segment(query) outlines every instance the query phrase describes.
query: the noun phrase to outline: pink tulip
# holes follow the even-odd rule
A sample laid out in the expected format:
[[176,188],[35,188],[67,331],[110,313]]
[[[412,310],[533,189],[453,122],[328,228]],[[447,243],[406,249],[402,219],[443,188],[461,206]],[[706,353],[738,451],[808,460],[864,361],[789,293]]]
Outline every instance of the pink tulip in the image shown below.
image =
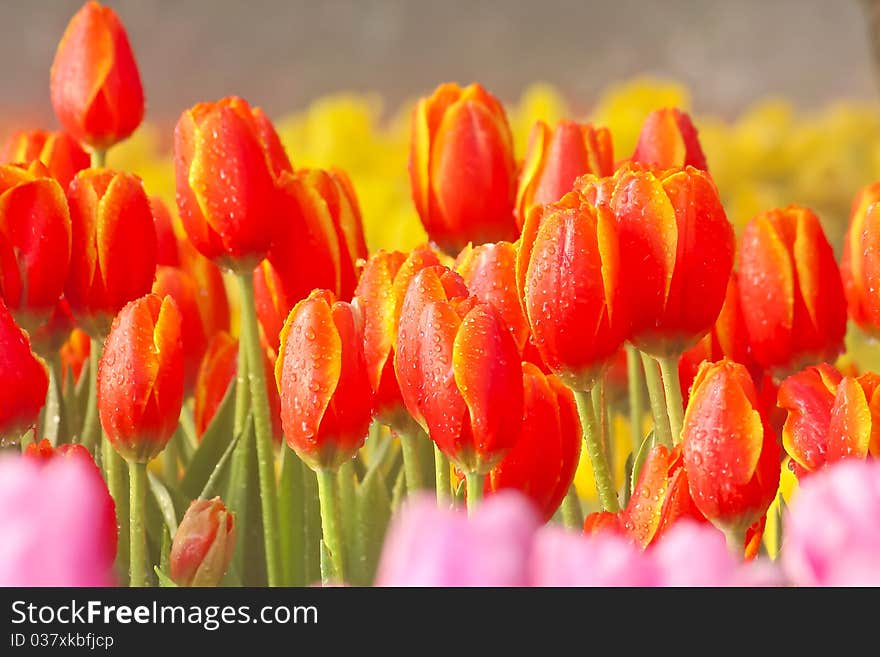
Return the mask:
[[77,458],[56,458],[44,464],[15,456],[1,456],[0,462],[0,586],[9,587],[36,586],[58,586],[71,587],[112,585],[113,556],[106,540],[110,519],[106,513],[106,490],[92,469],[94,465]]
[[835,464],[804,479],[787,515],[782,556],[783,569],[791,583],[801,586],[880,586],[880,461],[847,460]]
[[625,587],[638,586],[651,586],[658,578],[656,566],[640,549],[623,537],[609,533],[586,536],[554,527],[547,527],[537,535],[530,565],[530,584],[536,586],[567,587],[576,586],[580,587],[611,586]]

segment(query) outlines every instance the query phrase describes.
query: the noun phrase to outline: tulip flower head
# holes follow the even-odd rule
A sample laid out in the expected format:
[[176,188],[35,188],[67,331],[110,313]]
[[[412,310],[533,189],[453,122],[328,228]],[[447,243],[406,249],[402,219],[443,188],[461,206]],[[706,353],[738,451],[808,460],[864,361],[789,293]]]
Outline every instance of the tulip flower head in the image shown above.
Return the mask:
[[105,342],[97,377],[99,414],[104,431],[115,450],[129,462],[147,463],[162,451],[177,427],[183,400],[184,360],[181,336],[181,314],[171,296],[161,298],[154,294],[149,294],[126,305],[116,318]]
[[4,444],[15,444],[26,430],[36,424],[39,413],[45,402],[49,383],[47,367],[43,361],[32,352],[28,334],[19,328],[5,303],[0,298],[0,441]]
[[516,188],[516,164],[514,158],[512,136],[502,104],[477,83],[463,89],[451,82],[437,88],[432,95],[419,101],[412,113],[409,169],[412,194],[416,209],[429,238],[449,254],[458,253],[468,242],[479,243],[516,239],[517,225],[514,216]]
[[780,474],[780,452],[776,438],[762,414],[753,382],[745,367],[731,361],[723,360],[716,363],[703,362],[694,382],[685,415],[682,435],[684,460],[691,497],[701,513],[720,529],[742,535],[764,514],[776,495]]
[[666,169],[689,166],[706,171],[707,167],[706,160],[699,141],[696,129],[687,113],[677,108],[660,108],[649,113],[643,124],[635,151],[631,159],[635,163],[642,164],[655,169]]
[[58,303],[64,288],[71,256],[71,224],[67,201],[61,187],[49,174],[43,165],[38,161],[26,168],[10,165],[0,166],[0,294],[22,327],[32,333],[48,320]]
[[335,469],[353,456],[365,441],[372,415],[372,391],[364,357],[362,317],[354,305],[336,300],[331,291],[316,290],[293,308],[281,332],[279,352],[275,367],[275,379],[280,393],[282,425],[289,446],[313,469]]
[[0,161],[28,165],[38,160],[48,169],[49,173],[61,186],[65,191],[76,173],[90,166],[90,157],[70,135],[63,131],[49,132],[42,130],[16,131],[8,139],[0,155]]
[[137,64],[124,27],[114,10],[90,0],[71,19],[59,44],[51,70],[50,88],[52,105],[62,127],[76,139],[96,150],[104,150],[129,136],[141,123],[144,112],[144,96]]
[[842,351],[846,322],[846,302],[840,274],[834,255],[817,216],[806,208],[791,206],[760,214],[751,220],[742,233],[739,260],[739,285],[741,305],[754,359],[763,367],[783,375],[826,360],[833,360]]
[[218,496],[210,500],[196,499],[190,504],[174,536],[169,557],[171,577],[178,586],[201,587],[211,587],[219,585],[229,566],[234,552],[237,533],[233,514],[225,506]]
[[877,253],[880,246],[880,201],[880,181],[861,189],[853,201],[849,225],[845,238],[840,269],[850,317],[866,332],[876,335],[880,334],[880,300],[872,290],[876,290],[880,282],[880,258]]

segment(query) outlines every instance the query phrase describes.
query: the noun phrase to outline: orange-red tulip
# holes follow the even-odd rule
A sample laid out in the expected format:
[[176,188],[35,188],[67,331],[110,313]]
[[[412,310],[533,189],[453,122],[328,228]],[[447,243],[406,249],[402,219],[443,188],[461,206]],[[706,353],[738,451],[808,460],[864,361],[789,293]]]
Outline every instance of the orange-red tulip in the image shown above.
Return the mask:
[[[197,437],[201,439],[214,417],[228,389],[235,379],[237,373],[239,342],[226,331],[218,331],[211,337],[197,374],[194,392],[194,420]],[[273,374],[274,362],[274,352],[265,351],[264,364],[273,435],[275,442],[280,443],[282,435],[280,413],[280,401]]]
[[712,523],[721,529],[744,534],[764,514],[777,493],[780,473],[780,451],[776,438],[762,413],[755,388],[749,373],[743,365],[726,360],[715,363],[704,362],[694,382],[684,418],[682,445],[690,492],[696,506]]
[[880,296],[876,293],[880,282],[880,204],[880,182],[876,182],[860,190],[853,202],[848,230],[845,237],[840,268],[850,317],[864,330],[875,335],[880,335]]
[[156,234],[149,202],[140,179],[131,174],[103,169],[87,169],[77,174],[68,190],[72,235],[71,263],[65,290],[65,296],[82,327],[94,337],[105,335],[113,318],[125,304],[148,293],[152,285],[156,266]]
[[180,267],[179,243],[180,239],[175,226],[174,218],[166,203],[157,196],[150,196],[149,200],[154,221],[157,245],[157,266],[167,266]]
[[283,154],[274,143],[277,136],[264,116],[254,110],[242,98],[231,97],[215,102],[199,103],[182,114],[174,131],[174,159],[178,207],[183,225],[194,246],[204,255],[224,267],[250,270],[266,256],[276,232],[279,200],[276,188],[276,170],[289,170],[289,162],[277,160]]
[[363,328],[360,313],[350,304],[336,300],[333,294],[326,290],[315,290],[291,310],[280,336],[280,349],[275,368],[275,378],[280,393],[282,423],[288,445],[313,469],[334,469],[355,455],[365,441],[372,415],[372,394],[363,351]]
[[831,365],[825,363],[806,369],[785,379],[779,388],[777,404],[788,412],[782,434],[784,448],[796,465],[795,471],[802,474],[811,472],[846,458],[865,458],[867,454],[880,455],[880,376],[870,373],[858,377],[844,376]]
[[603,127],[597,128],[589,124],[580,124],[564,119],[552,130],[544,121],[537,121],[531,132],[528,148],[519,177],[516,201],[516,214],[518,225],[522,226],[529,210],[535,206],[556,202],[572,190],[575,180],[582,175],[591,173],[601,177],[613,175],[614,169],[612,139],[610,131]]
[[0,442],[16,442],[23,433],[37,422],[39,413],[45,402],[48,385],[48,372],[44,362],[32,352],[28,334],[19,328],[4,302],[0,298]]
[[219,496],[210,500],[198,499],[191,503],[179,525],[171,546],[169,561],[171,578],[178,586],[197,587],[211,587],[218,586],[226,573],[234,552],[237,534],[234,516],[225,506]]
[[170,296],[161,298],[153,293],[127,304],[117,316],[106,340],[97,375],[99,415],[105,434],[116,451],[129,462],[147,463],[162,451],[178,426],[183,397],[184,359],[181,337],[181,316],[176,304]]
[[721,204],[716,186],[706,172],[689,167],[656,172],[630,167],[621,168],[613,179],[583,178],[577,183],[589,201],[601,204],[608,204],[616,216],[620,255],[620,292],[631,315],[630,341],[641,350],[657,356],[678,355],[696,343],[714,324],[722,308],[734,260],[735,240],[733,229]]
[[0,166],[0,294],[23,328],[31,333],[46,322],[57,305],[64,288],[71,256],[71,224],[67,201],[60,184],[49,176],[43,164],[36,162],[27,169],[13,165]]
[[663,108],[652,111],[646,118],[643,124],[635,151],[631,159],[634,162],[658,169],[666,169],[690,166],[703,170],[707,170],[706,160],[701,147],[696,130],[688,114],[676,108]]
[[206,348],[206,334],[196,299],[196,285],[194,279],[185,271],[177,267],[159,266],[156,271],[156,278],[151,291],[161,298],[167,295],[173,298],[181,315],[181,336],[184,358],[184,391],[190,391],[195,381],[196,375]]
[[438,87],[430,97],[422,98],[412,113],[409,169],[412,194],[417,211],[429,237],[448,253],[457,254],[468,242],[481,243],[503,240],[514,241],[518,233],[514,213],[516,186],[516,170],[511,133],[502,104],[477,83],[463,89],[451,82]]
[[842,351],[846,322],[846,304],[840,273],[831,247],[815,214],[807,209],[796,206],[761,213],[751,220],[742,233],[739,260],[739,283],[741,306],[754,358],[762,367],[785,373],[798,370],[807,365],[834,359]]
[[618,244],[614,227],[614,219],[606,206],[593,207],[578,192],[571,192],[556,203],[534,209],[526,219],[517,259],[517,285],[537,348],[546,365],[570,387],[579,390],[589,390],[608,362],[616,353],[624,340],[628,326],[626,311],[618,296],[620,270]]
[[489,473],[485,481],[486,493],[507,489],[519,490],[529,497],[548,521],[558,508],[572,483],[580,455],[582,438],[580,423],[573,394],[554,375],[546,376],[534,365],[523,362],[523,411],[521,436],[511,450]]
[[30,164],[38,159],[47,168],[51,176],[56,179],[65,191],[78,171],[90,167],[90,157],[72,137],[63,131],[50,132],[39,130],[19,131],[10,136],[0,154],[0,161],[14,163]]
[[62,367],[62,380],[66,386],[69,379],[71,385],[78,384],[84,365],[89,359],[91,348],[91,339],[83,330],[74,328],[70,333],[68,338],[60,348],[60,355]]
[[59,44],[51,70],[50,88],[52,105],[60,123],[73,137],[95,149],[103,150],[128,137],[141,123],[144,112],[144,96],[138,68],[124,27],[114,10],[89,0],[71,19]]
[[413,417],[420,422],[441,451],[466,474],[477,473],[484,474],[493,468],[516,443],[521,429],[523,394],[522,370],[518,349],[508,328],[495,308],[470,296],[460,276],[440,265],[422,269],[410,282],[400,314],[395,362],[395,369],[405,404]]

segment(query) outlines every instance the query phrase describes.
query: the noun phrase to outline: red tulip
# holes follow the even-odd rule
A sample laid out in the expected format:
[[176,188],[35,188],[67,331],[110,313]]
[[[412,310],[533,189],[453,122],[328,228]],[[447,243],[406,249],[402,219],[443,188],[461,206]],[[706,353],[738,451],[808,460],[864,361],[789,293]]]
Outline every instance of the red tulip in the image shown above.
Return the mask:
[[43,439],[38,443],[34,442],[28,445],[24,454],[25,458],[32,459],[46,464],[56,458],[77,459],[84,463],[88,463],[88,471],[92,473],[94,479],[104,491],[103,504],[100,510],[101,520],[99,527],[100,535],[104,538],[101,542],[106,554],[105,562],[110,563],[114,560],[117,552],[118,532],[118,523],[116,515],[116,507],[105,482],[101,471],[95,463],[88,449],[79,444],[66,444],[54,449],[48,439]]
[[149,200],[155,227],[157,246],[157,266],[163,266],[180,267],[180,261],[179,248],[178,244],[181,240],[176,229],[174,218],[165,202],[157,196],[150,196]]
[[876,182],[860,190],[853,202],[849,225],[844,242],[842,259],[840,269],[850,317],[865,331],[876,335],[880,334],[880,300],[875,292],[880,284],[880,257],[878,251],[880,236],[880,206],[875,205],[880,201],[880,182]]
[[[197,374],[194,390],[194,420],[197,437],[201,438],[211,423],[237,373],[239,342],[225,330],[214,333],[209,342]],[[280,401],[273,375],[273,363],[274,353],[266,351],[264,361],[273,437],[276,443],[280,443],[282,435],[280,413]]]
[[90,157],[72,137],[63,131],[49,132],[42,130],[31,130],[29,131],[18,131],[9,137],[0,155],[0,161],[12,163],[20,163],[28,165],[38,160],[48,169],[50,175],[66,190],[76,173],[90,166]]
[[553,131],[542,121],[537,121],[531,132],[528,149],[519,177],[516,204],[517,225],[522,226],[529,210],[536,206],[556,202],[572,190],[575,180],[582,175],[590,173],[600,176],[611,176],[614,171],[612,140],[610,131],[606,128],[564,120],[559,122]]
[[171,579],[179,586],[198,587],[211,587],[218,586],[223,578],[231,562],[235,547],[237,532],[233,515],[225,506],[218,496],[210,500],[196,499],[190,504],[175,534],[172,544],[169,558]]
[[70,333],[68,338],[60,349],[60,355],[62,366],[62,380],[66,383],[69,379],[72,385],[76,385],[79,381],[83,367],[89,359],[91,347],[91,341],[88,335],[80,329],[75,328]]
[[846,458],[864,459],[869,452],[880,456],[880,376],[870,373],[860,377],[844,376],[832,366],[823,363],[806,369],[785,379],[779,388],[778,399],[779,406],[788,412],[782,432],[784,448],[798,467],[796,471],[805,474]]
[[147,463],[163,450],[177,427],[183,400],[184,360],[181,338],[181,316],[174,299],[150,294],[126,305],[115,319],[105,343],[97,374],[99,415],[105,434],[116,451],[129,462]]
[[144,97],[138,68],[124,27],[113,9],[89,1],[71,19],[59,44],[51,70],[50,88],[52,105],[61,124],[73,137],[95,149],[103,150],[128,137],[141,123],[144,112]]
[[796,371],[806,365],[834,359],[842,350],[846,323],[846,304],[840,274],[830,245],[815,214],[805,208],[790,206],[784,209],[774,209],[754,217],[746,227],[741,237],[739,278],[741,307],[755,360],[763,367],[781,372]]
[[0,294],[22,327],[32,333],[47,321],[58,303],[64,287],[71,256],[71,224],[67,201],[60,185],[51,178],[43,165],[36,161],[27,169],[12,165],[0,166]]
[[175,129],[174,144],[174,157],[178,206],[184,227],[194,246],[205,256],[224,267],[250,270],[266,256],[275,234],[279,200],[276,188],[276,170],[289,170],[289,163],[277,161],[283,151],[279,152],[271,125],[241,98],[229,97],[216,102],[199,103],[182,114]]
[[363,353],[363,326],[359,312],[349,304],[335,300],[334,295],[327,290],[315,290],[304,300],[299,302],[288,316],[280,337],[280,349],[275,368],[275,377],[280,394],[282,423],[288,444],[312,469],[335,469],[354,456],[366,438],[372,414],[372,393]]
[[48,388],[48,373],[44,362],[32,352],[28,334],[19,328],[4,302],[0,298],[0,442],[14,444],[25,431],[36,424],[40,411],[44,405]]
[[395,369],[404,401],[411,415],[423,425],[440,450],[466,474],[484,474],[493,468],[516,443],[521,427],[523,390],[522,371],[518,350],[508,328],[494,307],[469,296],[461,277],[444,267],[434,266],[421,270],[410,282],[399,318]]
[[489,473],[485,481],[486,493],[507,489],[519,490],[529,497],[548,521],[562,502],[574,478],[581,450],[581,428],[573,395],[555,376],[545,376],[536,366],[523,362],[523,412],[521,436],[511,450]]
[[468,242],[481,243],[516,239],[517,229],[514,213],[516,186],[516,170],[511,133],[502,104],[477,83],[463,89],[451,82],[438,87],[432,96],[420,100],[412,114],[409,168],[413,200],[424,227],[430,238],[448,253],[458,253]]
[[619,302],[619,255],[613,217],[604,205],[596,207],[586,202],[580,194],[572,191],[556,203],[533,210],[527,218],[517,257],[517,285],[537,348],[546,365],[569,386],[577,390],[589,390],[624,340],[628,326],[625,307]]
[[723,360],[717,363],[703,363],[694,382],[684,419],[683,436],[683,451],[690,492],[696,506],[714,525],[726,531],[743,535],[766,511],[777,493],[780,473],[780,452],[776,438],[762,414],[754,385],[745,367],[731,361]]
[[184,390],[188,392],[193,387],[198,369],[206,348],[206,334],[196,299],[197,294],[195,281],[186,271],[175,267],[161,266],[156,269],[156,278],[151,291],[162,299],[167,295],[174,299],[181,316],[181,337],[184,359]]
[[87,169],[76,175],[68,190],[72,231],[72,256],[65,291],[65,295],[75,316],[83,328],[95,338],[105,335],[113,318],[125,304],[149,292],[155,275],[156,257],[156,235],[150,205],[140,179],[131,174],[102,169]]
[[707,170],[706,160],[700,145],[696,129],[687,113],[675,108],[662,108],[651,112],[646,118],[641,130],[636,148],[631,159],[636,163],[643,164],[656,169],[666,169],[690,166],[703,170]]

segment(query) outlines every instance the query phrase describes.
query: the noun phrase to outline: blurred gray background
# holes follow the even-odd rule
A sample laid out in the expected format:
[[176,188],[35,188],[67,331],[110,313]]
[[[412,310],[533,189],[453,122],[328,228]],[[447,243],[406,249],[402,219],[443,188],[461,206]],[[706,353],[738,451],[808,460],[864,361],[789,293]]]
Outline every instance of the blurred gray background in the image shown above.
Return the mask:
[[[148,117],[157,122],[173,121],[181,110],[195,102],[236,92],[276,115],[303,107],[316,96],[342,90],[382,92],[393,108],[399,101],[430,91],[438,82],[479,80],[504,100],[514,100],[530,82],[545,81],[558,86],[577,107],[588,107],[598,92],[611,82],[645,73],[674,77],[690,86],[696,110],[732,115],[760,96],[779,93],[807,110],[838,98],[876,98],[877,90],[862,3],[855,0],[579,0],[253,0],[249,1],[171,0],[108,0],[126,25],[140,64],[148,103]],[[0,4],[0,59],[3,63],[0,85],[4,122],[26,116],[54,126],[48,99],[49,70],[57,41],[82,0],[3,0]]]

